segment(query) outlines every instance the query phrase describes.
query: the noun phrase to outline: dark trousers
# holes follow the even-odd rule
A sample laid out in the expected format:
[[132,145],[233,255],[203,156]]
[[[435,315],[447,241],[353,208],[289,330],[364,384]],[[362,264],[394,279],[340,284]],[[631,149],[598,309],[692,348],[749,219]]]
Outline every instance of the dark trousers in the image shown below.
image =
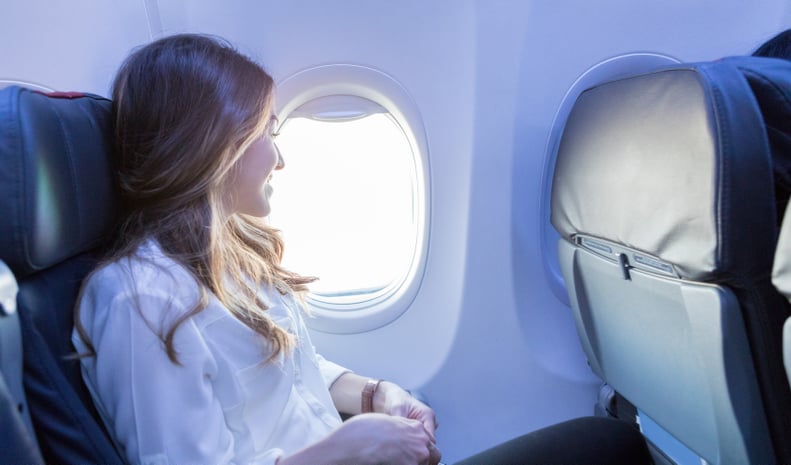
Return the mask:
[[640,465],[649,465],[653,463],[643,436],[636,428],[622,421],[608,418],[594,417],[585,417],[564,422],[541,429],[511,440],[456,463],[455,465]]

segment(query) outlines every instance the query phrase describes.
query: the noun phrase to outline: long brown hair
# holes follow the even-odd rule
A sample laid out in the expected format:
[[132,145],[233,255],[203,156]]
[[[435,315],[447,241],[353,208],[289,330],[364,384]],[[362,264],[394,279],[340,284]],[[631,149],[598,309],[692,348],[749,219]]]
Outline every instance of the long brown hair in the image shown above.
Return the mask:
[[[205,308],[211,293],[239,319],[272,344],[272,358],[293,345],[291,337],[268,317],[266,304],[257,297],[257,290],[265,283],[283,292],[303,293],[312,279],[282,269],[283,242],[277,231],[258,218],[224,212],[220,190],[244,150],[268,128],[273,104],[273,80],[260,66],[219,38],[194,34],[180,34],[159,39],[133,52],[118,70],[113,87],[113,110],[120,185],[125,212],[106,262],[132,256],[141,244],[150,239],[156,240],[165,254],[185,267],[199,285],[200,301],[160,335],[172,362],[179,363],[173,344],[174,334],[181,324]],[[77,315],[78,333],[88,342]]]

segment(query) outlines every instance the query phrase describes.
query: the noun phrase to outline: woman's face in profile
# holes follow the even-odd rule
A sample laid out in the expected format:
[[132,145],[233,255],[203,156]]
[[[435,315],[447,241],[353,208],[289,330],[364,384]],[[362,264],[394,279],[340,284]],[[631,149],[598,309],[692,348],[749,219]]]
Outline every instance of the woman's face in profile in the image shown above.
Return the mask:
[[255,140],[245,151],[238,160],[226,184],[225,199],[230,213],[239,213],[257,217],[265,217],[271,213],[270,198],[273,192],[270,182],[273,172],[284,167],[283,159],[275,144],[272,132],[273,121],[262,136]]

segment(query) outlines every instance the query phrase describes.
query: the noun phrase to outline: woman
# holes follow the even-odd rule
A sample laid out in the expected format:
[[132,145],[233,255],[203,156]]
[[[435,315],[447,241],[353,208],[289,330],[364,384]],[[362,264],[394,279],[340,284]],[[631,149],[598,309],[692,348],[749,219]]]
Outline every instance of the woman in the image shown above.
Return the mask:
[[[116,240],[103,264],[85,281],[76,312],[74,343],[81,354],[84,379],[109,430],[131,463],[164,464],[276,463],[280,465],[317,464],[436,464],[440,457],[434,434],[437,425],[434,412],[395,384],[360,377],[316,354],[303,321],[301,297],[311,280],[280,267],[283,245],[279,235],[262,220],[270,213],[271,174],[285,165],[274,143],[273,80],[262,68],[217,38],[187,34],[160,39],[134,52],[121,67],[112,86],[120,186],[125,209]],[[342,424],[338,411],[356,416]]]
[[[278,234],[262,220],[270,213],[270,176],[285,164],[274,143],[273,83],[269,74],[221,40],[189,33],[160,39],[134,52],[120,68],[113,86],[113,109],[120,184],[125,207],[115,241],[102,265],[85,280],[75,314],[74,344],[82,356],[83,375],[96,406],[116,442],[130,463],[161,465],[246,463],[290,465],[437,465],[441,455],[436,446],[434,412],[397,385],[359,376],[316,355],[303,320],[301,298],[311,280],[280,267],[283,244]],[[652,463],[641,435],[625,423],[605,418],[585,418],[556,425],[515,439],[460,462],[465,465],[585,464]],[[355,415],[342,423],[338,412]]]

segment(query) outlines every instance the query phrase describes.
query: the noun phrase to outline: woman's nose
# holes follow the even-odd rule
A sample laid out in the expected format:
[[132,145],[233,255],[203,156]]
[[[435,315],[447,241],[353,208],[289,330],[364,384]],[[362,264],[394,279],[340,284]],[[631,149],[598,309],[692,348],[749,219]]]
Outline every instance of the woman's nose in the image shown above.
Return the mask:
[[284,168],[285,166],[285,162],[281,152],[277,145],[278,144],[274,144],[277,156],[277,163],[275,167],[276,170],[280,170]]

